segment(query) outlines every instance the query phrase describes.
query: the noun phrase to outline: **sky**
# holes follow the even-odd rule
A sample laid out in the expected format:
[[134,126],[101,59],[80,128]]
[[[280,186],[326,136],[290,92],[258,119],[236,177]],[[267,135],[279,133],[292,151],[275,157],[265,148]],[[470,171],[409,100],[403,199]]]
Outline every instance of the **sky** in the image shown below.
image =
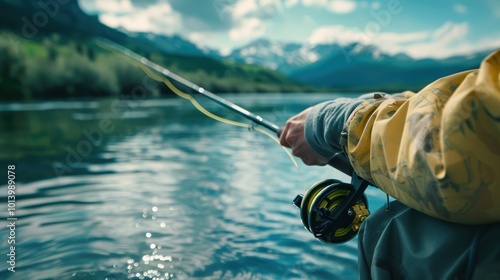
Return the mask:
[[355,42],[373,45],[390,54],[405,53],[415,58],[423,58],[427,57],[440,58],[500,48],[500,0],[494,0],[304,0],[79,0],[80,6],[86,13],[98,15],[101,22],[112,27],[120,27],[132,31],[140,31],[171,35],[179,35],[202,47],[216,49],[226,53],[260,38],[286,43],[292,42],[306,44],[337,43],[343,45]]

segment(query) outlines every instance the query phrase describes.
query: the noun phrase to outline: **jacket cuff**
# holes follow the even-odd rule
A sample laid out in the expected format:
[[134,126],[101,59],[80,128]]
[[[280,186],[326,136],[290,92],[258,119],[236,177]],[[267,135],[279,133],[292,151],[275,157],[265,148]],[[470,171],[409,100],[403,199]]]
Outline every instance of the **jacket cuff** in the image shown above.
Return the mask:
[[364,96],[355,99],[349,98],[340,98],[330,101],[324,102],[314,106],[309,113],[306,119],[304,130],[305,140],[314,151],[319,155],[325,158],[331,159],[335,154],[342,151],[340,143],[340,136],[348,118],[357,106],[361,104],[367,98]]

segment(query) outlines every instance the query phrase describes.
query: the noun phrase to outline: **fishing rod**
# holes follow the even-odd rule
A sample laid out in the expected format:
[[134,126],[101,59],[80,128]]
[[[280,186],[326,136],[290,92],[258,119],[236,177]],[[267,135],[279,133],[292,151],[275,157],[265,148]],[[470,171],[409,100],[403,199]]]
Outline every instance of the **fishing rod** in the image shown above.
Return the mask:
[[[136,53],[114,42],[104,38],[99,38],[98,41],[136,61],[151,69],[156,71],[159,74],[167,77],[177,82],[219,104],[254,122],[256,124],[262,126],[275,133],[279,137],[280,137],[282,130],[279,126],[265,119],[258,115],[254,114],[243,108],[197,85],[163,67]],[[341,153],[337,153],[330,161],[328,164],[334,168],[350,176],[352,175],[353,170],[351,165],[345,156]]]
[[[369,184],[355,173],[347,157],[342,153],[336,153],[328,163],[332,167],[352,177],[350,185],[335,179],[324,180],[315,184],[303,195],[298,194],[292,203],[299,208],[304,227],[320,240],[329,243],[343,243],[353,238],[357,233],[361,224],[369,215],[367,197],[363,194]],[[280,137],[282,130],[279,126],[197,85],[121,45],[104,38],[97,38],[98,42],[113,50],[118,52],[165,77],[175,81],[199,94],[240,115],[256,124],[266,128]]]
[[279,136],[281,130],[277,125],[270,122],[257,115],[256,115],[241,107],[224,99],[213,93],[189,81],[182,77],[136,53],[122,46],[107,39],[101,38],[99,40],[110,47],[134,60],[155,71],[162,75],[167,77],[175,81],[221,105],[252,121],[257,124],[262,126],[277,134]]

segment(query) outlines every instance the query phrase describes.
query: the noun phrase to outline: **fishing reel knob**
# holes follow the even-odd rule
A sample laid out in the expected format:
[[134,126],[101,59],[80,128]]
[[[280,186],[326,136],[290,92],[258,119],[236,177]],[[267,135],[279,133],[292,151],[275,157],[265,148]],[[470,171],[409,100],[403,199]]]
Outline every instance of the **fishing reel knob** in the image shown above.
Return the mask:
[[356,193],[357,189],[352,185],[333,179],[327,179],[314,184],[303,196],[298,194],[293,201],[294,205],[300,208],[300,214],[304,227],[314,235],[318,239],[327,243],[343,243],[348,241],[355,237],[362,223],[369,215],[367,199],[363,192],[360,198],[348,203]]

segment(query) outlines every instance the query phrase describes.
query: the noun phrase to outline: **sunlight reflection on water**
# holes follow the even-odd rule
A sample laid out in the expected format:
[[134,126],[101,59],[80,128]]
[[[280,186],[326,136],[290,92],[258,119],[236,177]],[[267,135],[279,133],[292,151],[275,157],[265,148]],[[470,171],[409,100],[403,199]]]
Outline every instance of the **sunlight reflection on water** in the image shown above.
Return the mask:
[[[330,168],[300,166],[301,176],[279,145],[257,133],[208,120],[181,101],[143,101],[135,110],[137,118],[115,120],[115,132],[103,136],[101,145],[97,146],[64,176],[55,177],[52,162],[64,163],[67,152],[64,147],[77,147],[83,129],[95,129],[100,118],[71,118],[75,113],[87,116],[102,116],[107,106],[95,101],[78,106],[61,103],[40,106],[47,109],[19,108],[2,113],[12,114],[19,126],[28,128],[5,134],[3,140],[21,137],[28,140],[10,144],[7,148],[19,152],[15,160],[20,172],[19,221],[18,235],[22,237],[18,251],[20,273],[16,277],[0,272],[1,279],[152,279],[188,279],[199,278],[222,279],[357,279],[357,245],[355,239],[344,244],[330,245],[319,242],[302,227],[298,211],[290,204],[295,195],[319,180],[335,177],[344,180],[349,178]],[[289,117],[313,103],[332,98],[332,95],[267,95],[229,96],[244,107],[281,124]],[[383,205],[385,197],[376,189],[370,188],[367,192],[371,211]],[[42,133],[57,135],[61,142],[39,142]],[[23,122],[36,121],[37,126],[25,126]],[[13,159],[3,157],[2,162]],[[6,261],[4,253],[0,261]]]

